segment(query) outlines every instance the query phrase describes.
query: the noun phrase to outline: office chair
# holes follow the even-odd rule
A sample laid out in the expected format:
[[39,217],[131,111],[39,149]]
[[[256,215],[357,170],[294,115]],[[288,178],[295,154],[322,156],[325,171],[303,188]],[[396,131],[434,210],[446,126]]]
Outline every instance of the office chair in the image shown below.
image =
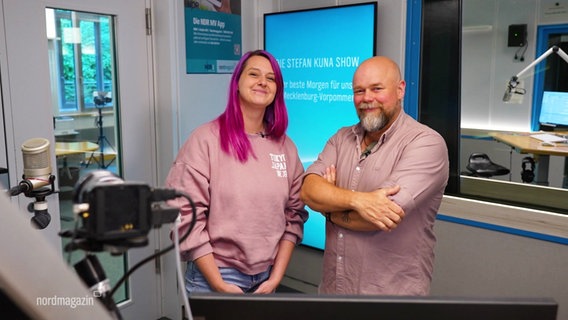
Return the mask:
[[511,173],[509,169],[496,163],[492,162],[488,155],[484,153],[474,153],[469,156],[469,161],[466,167],[469,171],[470,176],[481,177],[490,178],[488,177],[504,175]]

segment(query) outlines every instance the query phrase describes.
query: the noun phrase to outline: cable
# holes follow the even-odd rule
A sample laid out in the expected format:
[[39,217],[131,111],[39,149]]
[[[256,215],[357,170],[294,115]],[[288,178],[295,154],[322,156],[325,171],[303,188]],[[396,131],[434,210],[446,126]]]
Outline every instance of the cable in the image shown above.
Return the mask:
[[179,244],[180,244],[178,231],[179,227],[179,221],[177,218],[174,224],[174,231],[175,229],[174,235],[175,255],[177,276],[182,296],[184,305],[185,306],[186,314],[188,320],[193,320],[192,314],[187,294],[185,287],[185,283],[182,272],[182,267],[180,255],[180,248]]
[[524,44],[522,53],[519,59],[521,62],[524,61],[524,57],[528,47],[528,39],[527,41],[526,39]]
[[[164,249],[155,253],[144,259],[139,262],[130,269],[122,276],[111,290],[109,294],[111,298],[123,282],[125,282],[132,273],[146,263],[174,249],[176,244],[172,244]],[[192,209],[192,213],[193,217],[191,224],[186,232],[181,238],[178,242],[182,242],[188,237],[196,222],[197,216],[195,203],[193,201],[190,196],[183,192],[175,190],[177,197],[182,197],[186,198],[189,202]]]
[[[78,217],[74,214],[75,225],[74,226],[74,233],[73,231],[70,241],[68,242],[72,244],[75,240],[76,240],[78,232],[77,231],[79,227],[79,219],[76,218]],[[72,250],[69,250],[67,254],[67,264],[70,265],[71,263]]]
[[[516,51],[514,57],[515,60],[524,61],[524,56],[528,47],[528,41],[526,38],[525,41],[522,46],[519,47]],[[520,53],[521,51],[522,49],[522,53]]]

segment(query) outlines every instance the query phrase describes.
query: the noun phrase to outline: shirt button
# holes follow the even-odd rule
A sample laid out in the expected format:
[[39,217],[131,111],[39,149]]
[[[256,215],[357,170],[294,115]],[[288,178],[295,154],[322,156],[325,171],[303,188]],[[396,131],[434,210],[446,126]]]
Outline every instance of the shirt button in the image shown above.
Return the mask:
[[356,167],[356,169],[355,167],[356,171],[360,171],[360,167]]
[[339,233],[338,236],[341,240],[343,238],[343,234],[341,233]]
[[341,261],[342,260],[342,256],[338,256],[338,261]]

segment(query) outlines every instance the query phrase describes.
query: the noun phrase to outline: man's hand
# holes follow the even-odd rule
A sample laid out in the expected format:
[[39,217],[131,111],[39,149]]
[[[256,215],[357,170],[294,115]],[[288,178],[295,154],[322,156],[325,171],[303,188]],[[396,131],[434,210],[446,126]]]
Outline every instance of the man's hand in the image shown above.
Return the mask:
[[[401,188],[398,186],[379,189],[371,192],[359,192],[359,205],[355,210],[364,220],[372,224],[383,231],[389,231],[397,227],[404,216],[404,212],[401,207],[392,201],[389,197],[399,192]],[[326,168],[323,178],[330,183],[334,185],[336,184],[336,169],[334,165]]]
[[334,185],[336,184],[336,169],[334,165],[333,164],[329,167],[327,167],[323,177],[325,179],[329,182]]
[[400,186],[395,186],[393,187],[384,188],[369,192],[358,192],[354,200],[354,207],[355,209],[363,219],[371,223],[381,230],[386,231],[390,231],[397,227],[402,220],[405,214],[401,207],[388,197],[394,195],[400,191]]

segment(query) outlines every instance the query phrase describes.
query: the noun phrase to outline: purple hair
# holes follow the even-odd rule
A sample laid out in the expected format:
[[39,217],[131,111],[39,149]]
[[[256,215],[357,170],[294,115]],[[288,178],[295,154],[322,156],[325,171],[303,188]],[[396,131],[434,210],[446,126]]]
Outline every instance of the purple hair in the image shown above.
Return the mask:
[[261,56],[267,58],[270,62],[274,73],[276,85],[276,93],[273,101],[266,109],[263,120],[268,138],[275,140],[279,140],[285,135],[288,123],[288,118],[284,98],[283,90],[284,86],[282,73],[276,60],[269,52],[262,50],[258,50],[245,53],[236,66],[230,81],[229,88],[228,102],[225,110],[216,120],[219,125],[220,141],[221,149],[228,154],[232,154],[237,159],[242,162],[246,162],[250,153],[254,158],[255,156],[245,130],[240,104],[238,88],[238,83],[241,75],[247,64],[248,59],[254,56]]

